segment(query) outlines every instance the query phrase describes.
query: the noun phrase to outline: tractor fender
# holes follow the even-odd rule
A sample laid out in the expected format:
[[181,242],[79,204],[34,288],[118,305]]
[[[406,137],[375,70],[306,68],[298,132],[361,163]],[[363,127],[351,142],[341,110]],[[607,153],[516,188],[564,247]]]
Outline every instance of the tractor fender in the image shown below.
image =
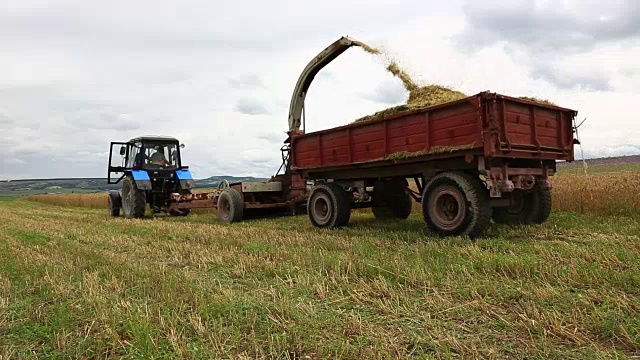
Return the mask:
[[180,185],[181,189],[192,189],[195,185],[195,181],[189,169],[180,169],[176,171],[176,177]]
[[131,175],[136,184],[137,188],[140,190],[150,190],[152,189],[151,180],[147,172],[148,171],[140,170],[131,170]]
[[117,190],[110,190],[109,189],[108,194],[111,199],[113,204],[118,208],[122,208],[122,201],[120,192]]

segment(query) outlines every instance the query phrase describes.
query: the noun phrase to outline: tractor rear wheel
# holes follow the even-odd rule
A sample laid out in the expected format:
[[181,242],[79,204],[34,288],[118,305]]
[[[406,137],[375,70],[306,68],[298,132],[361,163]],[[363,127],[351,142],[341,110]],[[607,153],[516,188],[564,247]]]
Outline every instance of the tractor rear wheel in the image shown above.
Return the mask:
[[408,185],[405,179],[379,180],[374,186],[373,202],[372,211],[374,215],[377,219],[407,219],[411,213],[413,205],[412,199],[407,191]]
[[423,192],[422,203],[424,220],[430,230],[442,236],[468,236],[472,238],[482,235],[490,224],[492,209],[489,199],[488,192],[479,178],[470,174],[459,172],[446,172],[437,175],[430,180]]
[[120,210],[122,206],[122,202],[121,197],[119,192],[114,190],[110,190],[108,194],[108,205],[109,215],[113,217],[118,217],[120,214]]
[[226,223],[238,222],[242,220],[243,217],[244,205],[242,196],[239,191],[234,188],[225,188],[218,197],[217,206],[217,213],[218,219]]
[[333,183],[325,183],[316,185],[309,196],[307,204],[307,213],[313,225],[322,228],[333,228],[342,226],[347,224],[350,218],[351,208],[350,200],[346,192],[339,184]]
[[126,176],[123,181],[122,196],[122,204],[125,218],[140,218],[144,217],[146,206],[146,194],[144,191],[137,188],[135,181],[132,177]]

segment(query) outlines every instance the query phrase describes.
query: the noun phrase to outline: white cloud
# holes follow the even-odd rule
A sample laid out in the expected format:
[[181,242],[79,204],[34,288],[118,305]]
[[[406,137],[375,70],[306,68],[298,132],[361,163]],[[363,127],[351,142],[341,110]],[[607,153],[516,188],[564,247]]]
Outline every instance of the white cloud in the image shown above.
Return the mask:
[[[563,54],[537,53],[531,49],[546,49],[568,42],[556,36],[551,39],[546,29],[525,16],[526,24],[500,19],[533,2],[524,0],[491,12],[477,4],[472,8],[458,0],[449,3],[408,0],[398,3],[364,3],[354,0],[302,3],[284,0],[246,4],[230,1],[134,2],[116,1],[48,2],[31,0],[0,5],[0,38],[5,56],[0,57],[0,144],[11,153],[13,164],[0,160],[0,177],[104,176],[109,142],[125,140],[143,134],[172,134],[184,142],[183,159],[199,177],[223,174],[271,176],[281,164],[280,148],[286,135],[288,110],[293,88],[302,69],[321,50],[344,34],[383,48],[420,82],[450,85],[470,94],[487,90],[508,94],[540,96],[579,111],[579,118],[589,118],[579,133],[585,148],[594,153],[617,146],[618,151],[632,151],[640,142],[640,125],[630,109],[640,101],[639,43],[632,26],[607,29],[601,22],[589,25],[600,13],[627,25],[634,18],[621,12],[627,2],[605,13],[595,1],[583,6],[571,23],[562,26],[590,36],[602,34],[593,44],[584,41]],[[398,80],[389,75],[380,59],[353,47],[316,75],[306,100],[307,132],[337,126],[403,101],[407,96]],[[567,10],[550,3],[535,10],[537,19],[561,19],[574,12],[577,2],[567,2]],[[493,14],[504,29],[487,26],[486,14]],[[460,39],[473,40],[479,46],[471,50]],[[57,159],[55,166],[41,165],[51,157]],[[579,86],[586,83],[597,84],[592,89]]]

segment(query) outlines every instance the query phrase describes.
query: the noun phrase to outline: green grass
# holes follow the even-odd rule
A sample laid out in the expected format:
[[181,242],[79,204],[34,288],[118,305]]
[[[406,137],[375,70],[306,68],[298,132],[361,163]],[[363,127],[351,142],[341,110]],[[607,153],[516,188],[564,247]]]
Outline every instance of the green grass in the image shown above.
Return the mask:
[[418,212],[403,222],[376,222],[368,210],[354,212],[349,226],[336,231],[313,229],[306,216],[254,219],[226,226],[216,221],[213,214],[196,214],[188,217],[133,220],[108,218],[106,210],[60,207],[24,201],[0,201],[0,358],[246,358],[451,358],[591,358],[631,358],[640,346],[640,224],[631,217],[595,217],[556,211],[545,225],[524,227],[492,227],[487,237],[473,242],[460,238],[441,239],[428,234]]

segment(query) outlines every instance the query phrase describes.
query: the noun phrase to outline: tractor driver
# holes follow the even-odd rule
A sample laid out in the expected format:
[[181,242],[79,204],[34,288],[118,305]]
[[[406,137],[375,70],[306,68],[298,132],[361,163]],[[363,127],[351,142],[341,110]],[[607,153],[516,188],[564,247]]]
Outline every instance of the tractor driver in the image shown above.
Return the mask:
[[171,165],[170,163],[166,158],[164,154],[163,149],[161,146],[155,146],[154,148],[155,152],[150,157],[150,163],[163,166],[167,165]]

